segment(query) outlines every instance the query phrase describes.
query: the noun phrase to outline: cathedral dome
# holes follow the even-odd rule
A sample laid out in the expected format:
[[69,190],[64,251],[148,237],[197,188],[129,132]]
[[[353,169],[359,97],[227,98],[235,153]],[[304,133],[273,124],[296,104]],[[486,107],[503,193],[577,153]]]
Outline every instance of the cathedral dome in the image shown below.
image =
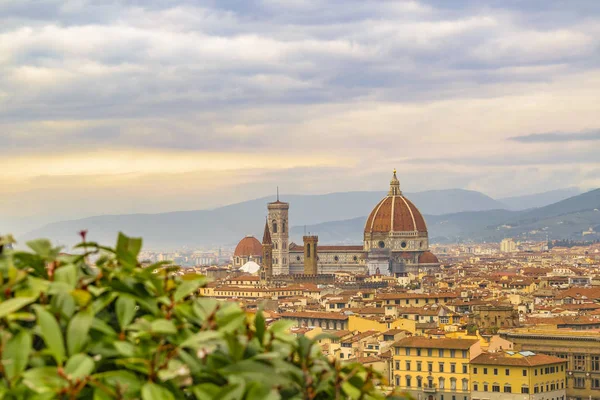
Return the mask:
[[426,251],[420,255],[418,260],[419,264],[439,264],[439,260],[438,259],[434,254],[429,251]]
[[420,212],[413,203],[408,200],[401,192],[399,182],[394,171],[393,177],[390,183],[390,190],[387,196],[382,199],[375,207],[368,217],[365,227],[365,234],[374,233],[407,232],[413,232],[426,233],[427,229],[425,221]]
[[259,240],[252,236],[247,236],[241,240],[236,247],[234,253],[234,257],[250,257],[248,256],[258,257],[262,256],[262,246]]

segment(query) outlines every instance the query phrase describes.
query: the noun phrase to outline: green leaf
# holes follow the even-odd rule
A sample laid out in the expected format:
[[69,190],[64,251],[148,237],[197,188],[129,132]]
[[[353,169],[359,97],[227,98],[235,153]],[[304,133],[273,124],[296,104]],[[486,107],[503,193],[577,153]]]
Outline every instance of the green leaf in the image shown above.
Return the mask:
[[102,333],[103,334],[109,336],[116,336],[117,334],[112,328],[109,324],[100,319],[96,318],[94,318],[94,319],[91,326],[92,329]]
[[22,330],[12,337],[4,346],[2,353],[2,363],[4,367],[4,372],[7,378],[12,381],[21,375],[27,366],[32,347],[32,337],[30,333],[24,330]]
[[261,346],[264,342],[264,336],[266,329],[266,324],[263,312],[261,307],[261,309],[259,309],[255,316],[255,320],[254,321],[256,336],[261,344]]
[[176,334],[177,330],[174,324],[171,320],[162,319],[158,319],[151,322],[151,331],[155,333],[170,334]]
[[148,382],[143,385],[141,393],[142,395],[142,400],[175,400],[174,395],[167,389],[155,383],[151,382]]
[[139,398],[139,393],[142,386],[142,381],[132,372],[124,370],[114,370],[93,375],[93,377],[118,392],[122,394],[124,398]]
[[54,282],[63,282],[69,285],[70,289],[74,289],[77,283],[77,267],[73,264],[68,264],[58,268],[54,272]]
[[124,341],[114,341],[113,344],[115,348],[119,353],[120,354],[125,357],[131,357],[135,356],[136,348],[132,343]]
[[24,383],[29,388],[37,393],[54,392],[68,385],[67,381],[59,376],[57,367],[40,367],[29,369],[23,373]]
[[186,297],[191,294],[197,291],[200,286],[204,283],[202,280],[194,280],[190,281],[185,281],[179,284],[174,294],[174,302],[178,302]]
[[221,334],[217,331],[203,331],[193,334],[180,344],[180,347],[185,348],[191,348],[196,349],[200,347],[204,347],[208,344],[213,343],[221,338]]
[[19,310],[25,306],[37,300],[33,297],[17,297],[4,301],[0,303],[0,318],[2,318],[9,314],[13,313]]
[[67,345],[68,351],[71,356],[82,351],[88,339],[88,335],[94,319],[94,315],[92,310],[89,308],[81,311],[72,318],[68,326],[67,333]]
[[284,320],[282,319],[277,321],[270,326],[268,330],[273,333],[278,333],[287,332],[294,324],[293,322],[289,320]]
[[93,372],[95,368],[95,364],[92,358],[87,355],[83,354],[75,354],[68,360],[65,366],[65,372],[71,380],[81,380],[88,376]]
[[84,307],[91,301],[92,297],[91,293],[89,291],[81,289],[76,289],[71,292],[71,294],[77,303],[80,307]]
[[117,300],[115,305],[116,309],[117,317],[121,330],[124,331],[127,326],[131,323],[136,313],[135,306],[136,308],[136,301],[132,298],[126,295],[121,294]]
[[61,366],[65,358],[65,350],[64,341],[61,329],[58,323],[52,314],[51,314],[39,305],[33,305],[38,318],[38,324],[40,328],[42,338],[43,338],[46,345],[58,364]]
[[142,238],[131,238],[127,236],[122,233],[119,233],[116,250],[117,255],[121,258],[125,258],[129,262],[136,259],[142,247]]
[[36,254],[44,258],[49,257],[52,251],[52,246],[50,241],[46,239],[39,239],[26,242],[27,246],[33,250]]

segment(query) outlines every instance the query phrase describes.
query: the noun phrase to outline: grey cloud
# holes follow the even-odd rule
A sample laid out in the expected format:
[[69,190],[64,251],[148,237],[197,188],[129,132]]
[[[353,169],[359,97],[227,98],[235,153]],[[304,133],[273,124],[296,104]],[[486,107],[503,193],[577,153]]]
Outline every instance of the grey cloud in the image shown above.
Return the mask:
[[554,143],[577,142],[600,141],[600,130],[590,130],[592,131],[567,133],[568,132],[554,132],[517,136],[509,138],[510,140],[522,143]]

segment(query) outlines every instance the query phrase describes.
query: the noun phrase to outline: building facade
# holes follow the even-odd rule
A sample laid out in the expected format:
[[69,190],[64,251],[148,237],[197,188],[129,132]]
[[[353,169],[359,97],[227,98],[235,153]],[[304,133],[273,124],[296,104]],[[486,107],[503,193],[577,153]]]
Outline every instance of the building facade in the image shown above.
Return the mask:
[[600,333],[592,331],[583,331],[552,329],[519,328],[510,330],[500,331],[501,337],[514,343],[515,350],[522,351],[529,351],[558,357],[566,361],[566,399],[571,400],[600,400]]
[[472,400],[566,400],[566,360],[557,357],[527,352],[497,352],[495,353],[483,353],[471,360],[470,364],[471,396]]
[[479,341],[474,339],[433,339],[415,336],[402,339],[393,345],[393,365],[392,382],[395,387],[412,395],[415,399],[432,400],[471,400],[469,362],[481,353],[481,346]]

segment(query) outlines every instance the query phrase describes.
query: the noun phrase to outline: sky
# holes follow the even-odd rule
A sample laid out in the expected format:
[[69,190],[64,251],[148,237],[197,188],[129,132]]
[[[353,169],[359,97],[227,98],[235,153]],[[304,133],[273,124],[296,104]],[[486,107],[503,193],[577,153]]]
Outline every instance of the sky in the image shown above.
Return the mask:
[[325,193],[356,190],[386,190],[392,169],[397,168],[402,187],[408,191],[454,188],[477,190],[496,198],[576,186],[584,190],[600,186],[600,0],[422,0],[245,0],[183,1],[151,0],[0,0],[0,224],[15,229],[46,222],[92,215],[201,209],[269,195],[279,186],[282,193]]

